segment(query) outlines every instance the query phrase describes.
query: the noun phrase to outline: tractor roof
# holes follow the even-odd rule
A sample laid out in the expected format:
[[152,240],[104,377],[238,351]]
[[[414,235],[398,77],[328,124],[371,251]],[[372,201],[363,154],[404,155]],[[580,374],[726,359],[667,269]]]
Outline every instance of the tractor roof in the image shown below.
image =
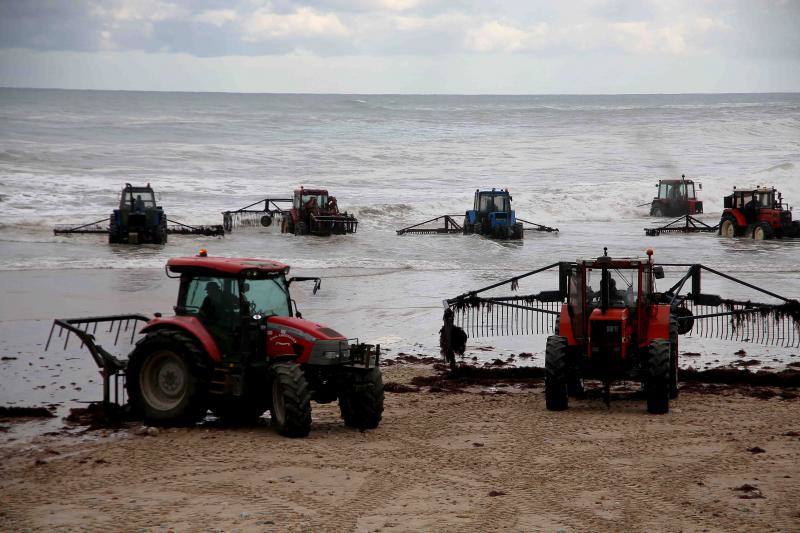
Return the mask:
[[740,193],[745,194],[757,192],[771,192],[777,190],[773,187],[769,187],[760,186],[753,188],[740,189],[734,187],[734,193]]
[[504,195],[508,195],[509,191],[506,189],[496,189],[492,188],[494,189],[479,189],[475,192],[477,192],[480,194],[487,194]]
[[328,193],[327,189],[306,188],[302,187],[299,189],[295,189],[294,193],[299,194],[322,195],[327,195]]
[[658,181],[661,183],[670,184],[690,183],[694,183],[692,179],[662,179]]
[[170,271],[177,272],[181,272],[200,269],[210,271],[226,274],[238,275],[245,271],[256,271],[262,273],[277,273],[281,272],[288,273],[289,266],[278,262],[264,259],[250,258],[236,258],[201,256],[193,257],[181,257],[169,259],[167,265]]

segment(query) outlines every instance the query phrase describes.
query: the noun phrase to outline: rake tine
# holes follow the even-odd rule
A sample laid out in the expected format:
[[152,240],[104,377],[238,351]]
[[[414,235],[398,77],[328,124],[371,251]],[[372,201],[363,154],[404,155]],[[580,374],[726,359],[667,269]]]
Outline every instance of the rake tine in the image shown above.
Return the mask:
[[98,325],[100,323],[96,322],[94,323],[93,334],[96,334]]
[[114,344],[116,346],[118,342],[119,337],[122,324],[122,322],[123,321],[119,320],[116,334]]
[[[90,325],[88,322],[85,325],[84,332],[88,332],[88,329]],[[84,347],[84,343],[83,339],[81,339],[81,343],[79,348],[81,349]]]
[[46,341],[45,351],[47,351],[51,342],[52,337],[56,323],[54,322],[51,327],[47,342]]
[[68,329],[65,338],[64,348],[62,349],[66,350],[68,342],[71,333]]

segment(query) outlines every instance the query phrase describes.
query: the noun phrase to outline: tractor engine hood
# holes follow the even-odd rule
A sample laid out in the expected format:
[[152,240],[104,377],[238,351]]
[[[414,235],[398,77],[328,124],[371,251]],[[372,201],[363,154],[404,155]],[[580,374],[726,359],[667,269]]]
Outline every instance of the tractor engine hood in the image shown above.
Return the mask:
[[296,357],[298,363],[316,365],[333,365],[347,363],[351,358],[349,342],[346,337],[325,325],[303,319],[290,317],[272,316],[267,319],[267,352],[270,357]]

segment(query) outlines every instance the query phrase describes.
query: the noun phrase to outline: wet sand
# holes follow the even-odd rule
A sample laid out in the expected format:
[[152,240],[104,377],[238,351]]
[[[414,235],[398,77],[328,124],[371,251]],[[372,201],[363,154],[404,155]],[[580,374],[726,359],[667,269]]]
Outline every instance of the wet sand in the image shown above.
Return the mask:
[[687,387],[666,416],[646,415],[643,400],[622,391],[607,409],[597,396],[574,402],[566,413],[545,411],[541,383],[466,387],[460,392],[431,392],[424,377],[432,374],[430,367],[398,365],[385,368],[385,381],[409,386],[415,376],[419,392],[387,393],[385,419],[378,429],[361,433],[342,426],[336,405],[314,406],[314,425],[309,439],[282,439],[270,427],[165,429],[154,435],[137,435],[136,425],[121,431],[92,431],[83,436],[45,435],[8,443],[0,450],[0,530],[79,528],[115,530],[362,531],[452,530],[573,531],[717,531],[796,530],[800,514],[800,399],[749,393],[731,386]]

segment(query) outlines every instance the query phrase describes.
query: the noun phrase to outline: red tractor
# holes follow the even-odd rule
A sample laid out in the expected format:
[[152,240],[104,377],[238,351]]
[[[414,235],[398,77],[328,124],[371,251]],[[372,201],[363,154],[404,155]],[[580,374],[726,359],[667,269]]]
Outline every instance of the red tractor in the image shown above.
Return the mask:
[[[55,320],[55,324],[77,335],[88,348],[105,375],[104,400],[109,401],[109,377],[123,372],[130,404],[149,423],[169,425],[194,423],[203,418],[209,408],[223,420],[239,423],[253,422],[269,409],[273,423],[281,434],[291,437],[306,437],[311,427],[311,402],[328,403],[338,399],[341,415],[346,425],[364,429],[377,427],[382,417],[384,394],[379,362],[380,347],[350,342],[344,335],[319,323],[302,319],[290,295],[289,286],[296,281],[315,281],[314,292],[319,288],[320,278],[286,278],[290,267],[270,260],[210,257],[201,252],[200,256],[169,259],[166,270],[181,278],[175,316],[150,318],[140,315],[134,315]],[[147,322],[140,331],[144,336],[136,344],[126,363],[119,360],[95,343],[88,327],[99,322],[128,323],[132,320]]]
[[555,334],[547,338],[545,361],[546,408],[555,411],[567,409],[569,394],[578,395],[583,393],[582,378],[598,379],[603,382],[608,403],[611,381],[631,376],[641,381],[646,395],[648,412],[658,414],[669,412],[669,399],[677,396],[678,340],[679,329],[677,321],[672,317],[670,303],[656,303],[654,296],[654,279],[664,277],[663,267],[653,265],[652,250],[647,250],[647,258],[614,258],[604,255],[595,259],[580,260],[568,266],[562,274],[567,296],[559,315]]
[[800,237],[800,221],[793,221],[791,209],[783,202],[782,195],[774,188],[761,187],[754,189],[743,190],[734,188],[733,194],[724,197],[724,210],[720,221],[719,234],[726,237],[745,236],[758,240],[765,240],[784,237]]
[[659,180],[658,187],[658,196],[654,198],[651,203],[650,216],[659,217],[672,217],[686,215],[693,215],[703,213],[703,202],[696,198],[695,183],[682,177],[682,179]]
[[310,235],[327,236],[333,234],[340,234],[355,233],[357,226],[357,219],[345,212],[340,212],[335,197],[328,195],[328,191],[324,189],[306,189],[302,187],[294,191],[291,210],[284,212],[281,227],[282,233],[293,233],[297,235]]

